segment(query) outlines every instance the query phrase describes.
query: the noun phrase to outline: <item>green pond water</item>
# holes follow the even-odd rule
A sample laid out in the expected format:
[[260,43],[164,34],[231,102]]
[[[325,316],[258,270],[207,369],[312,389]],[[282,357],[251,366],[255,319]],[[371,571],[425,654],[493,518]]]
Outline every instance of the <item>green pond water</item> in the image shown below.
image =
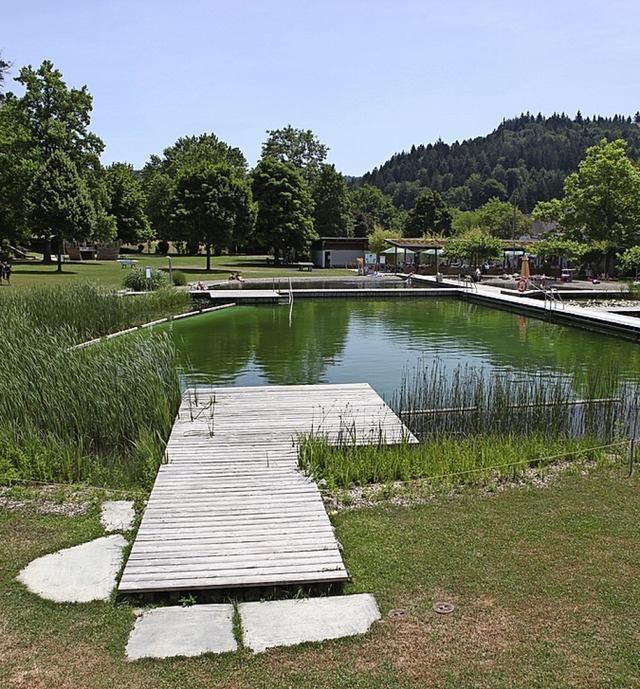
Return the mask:
[[400,386],[404,375],[433,362],[446,369],[467,365],[484,370],[486,376],[508,373],[519,378],[543,372],[551,376],[564,376],[576,370],[584,371],[595,365],[615,369],[620,380],[637,380],[640,369],[640,348],[633,343],[614,337],[558,325],[512,313],[449,299],[363,301],[337,300],[296,302],[291,312],[288,306],[235,307],[174,322],[168,327],[178,348],[184,383],[242,386],[265,385],[368,382],[387,400]]

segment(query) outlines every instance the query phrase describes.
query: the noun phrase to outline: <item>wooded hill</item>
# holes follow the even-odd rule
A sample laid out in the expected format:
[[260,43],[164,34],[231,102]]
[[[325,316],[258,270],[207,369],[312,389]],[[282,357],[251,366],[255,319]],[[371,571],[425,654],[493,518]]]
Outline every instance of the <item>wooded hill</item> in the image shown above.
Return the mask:
[[525,213],[531,212],[537,202],[562,197],[564,177],[576,170],[587,149],[604,138],[610,141],[621,138],[628,142],[627,154],[635,161],[640,154],[640,112],[634,118],[622,116],[584,118],[579,111],[573,119],[564,114],[547,117],[527,113],[505,121],[489,135],[451,144],[439,140],[434,144],[412,146],[410,151],[397,154],[381,166],[364,175],[355,183],[374,185],[390,196],[398,208],[412,209],[416,197],[426,188],[441,192],[448,204],[464,210],[476,209],[493,197],[516,204]]

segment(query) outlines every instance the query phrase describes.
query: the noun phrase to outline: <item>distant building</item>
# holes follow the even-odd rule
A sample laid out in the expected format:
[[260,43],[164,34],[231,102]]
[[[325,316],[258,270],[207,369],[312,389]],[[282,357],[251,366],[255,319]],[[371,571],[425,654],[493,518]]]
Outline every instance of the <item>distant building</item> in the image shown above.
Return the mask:
[[315,266],[323,268],[340,267],[357,267],[357,258],[363,259],[368,248],[368,242],[367,238],[355,237],[323,237],[314,242],[311,247],[311,259]]

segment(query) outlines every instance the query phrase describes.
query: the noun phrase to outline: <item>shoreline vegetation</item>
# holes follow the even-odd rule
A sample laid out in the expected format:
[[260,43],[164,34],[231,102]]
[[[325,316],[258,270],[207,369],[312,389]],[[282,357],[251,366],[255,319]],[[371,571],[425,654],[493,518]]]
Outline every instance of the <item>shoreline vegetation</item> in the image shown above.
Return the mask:
[[89,348],[73,349],[76,344],[189,308],[189,295],[171,290],[159,291],[133,299],[123,298],[114,292],[85,282],[61,287],[42,287],[27,291],[5,292],[0,295],[0,304],[3,314],[3,335],[0,339],[0,355],[8,372],[0,399],[0,480],[84,483],[113,488],[150,488],[163,455],[165,443],[179,404],[180,394],[174,349],[167,335],[148,331],[132,333],[130,337],[102,341]]
[[389,404],[420,442],[388,445],[382,436],[375,444],[361,444],[346,418],[339,444],[331,445],[319,434],[301,436],[299,464],[302,470],[331,490],[425,479],[434,487],[451,488],[457,485],[480,484],[512,480],[525,475],[532,467],[547,467],[555,463],[575,460],[602,463],[615,455],[626,458],[637,429],[640,400],[638,386],[622,380],[617,370],[596,367],[580,368],[552,379],[542,373],[530,375],[518,371],[489,378],[484,369],[461,365],[450,373],[438,361],[424,364],[404,373],[401,386]]

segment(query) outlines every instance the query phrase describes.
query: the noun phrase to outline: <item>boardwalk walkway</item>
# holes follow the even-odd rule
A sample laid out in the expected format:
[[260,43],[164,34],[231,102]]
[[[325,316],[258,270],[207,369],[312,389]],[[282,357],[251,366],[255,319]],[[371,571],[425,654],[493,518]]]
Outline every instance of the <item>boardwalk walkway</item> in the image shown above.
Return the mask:
[[297,433],[315,432],[335,443],[346,432],[360,444],[384,439],[389,445],[405,439],[416,442],[401,422],[368,384],[189,389],[184,397],[167,448],[168,463],[161,467],[119,586],[120,594],[342,582],[349,578],[317,486],[297,470]]

